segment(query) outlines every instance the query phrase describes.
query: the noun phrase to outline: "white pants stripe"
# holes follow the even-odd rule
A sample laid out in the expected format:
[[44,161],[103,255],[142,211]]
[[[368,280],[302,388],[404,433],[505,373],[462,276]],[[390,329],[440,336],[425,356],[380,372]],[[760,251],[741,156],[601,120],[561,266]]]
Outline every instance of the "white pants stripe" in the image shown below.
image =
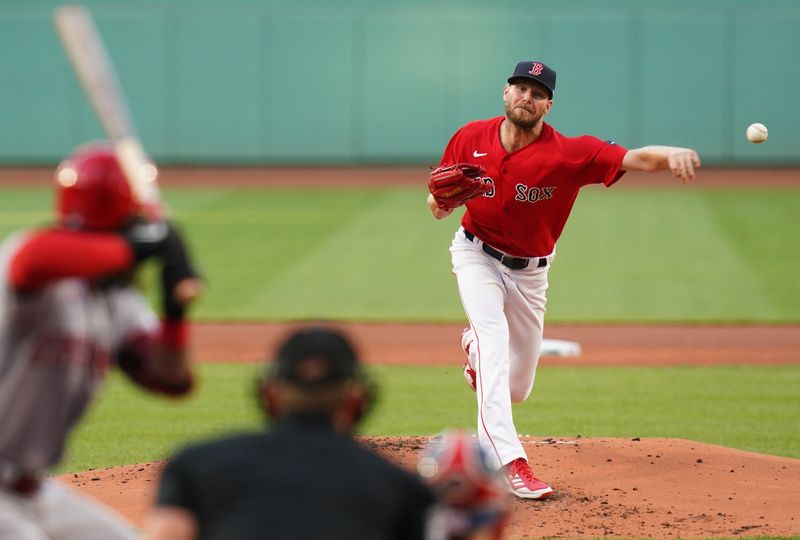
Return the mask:
[[468,241],[460,228],[450,247],[454,273],[457,278],[462,304],[476,339],[471,351],[471,363],[477,374],[478,434],[480,443],[495,460],[498,467],[526,455],[518,438],[518,432],[513,420],[511,404],[524,401],[530,394],[533,387],[543,333],[548,270],[554,255],[548,256],[548,265],[542,268],[534,267],[521,270],[511,270],[483,251],[479,240]]

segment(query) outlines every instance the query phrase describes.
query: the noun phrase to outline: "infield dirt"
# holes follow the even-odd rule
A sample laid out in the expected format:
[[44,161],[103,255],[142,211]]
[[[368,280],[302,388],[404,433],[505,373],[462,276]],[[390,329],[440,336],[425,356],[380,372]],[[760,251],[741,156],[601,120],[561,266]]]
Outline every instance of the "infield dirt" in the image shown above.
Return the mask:
[[[701,538],[758,535],[790,536],[800,532],[796,504],[800,497],[800,460],[763,455],[677,439],[565,439],[525,438],[523,442],[532,465],[555,486],[556,494],[545,502],[514,499],[508,539],[549,537],[590,538],[609,536],[632,538]],[[153,498],[161,463],[149,463],[61,476],[62,480],[88,495],[96,498],[116,509],[136,524],[142,525],[147,508]],[[426,440],[416,437],[365,437],[362,441],[395,462],[412,469]]]

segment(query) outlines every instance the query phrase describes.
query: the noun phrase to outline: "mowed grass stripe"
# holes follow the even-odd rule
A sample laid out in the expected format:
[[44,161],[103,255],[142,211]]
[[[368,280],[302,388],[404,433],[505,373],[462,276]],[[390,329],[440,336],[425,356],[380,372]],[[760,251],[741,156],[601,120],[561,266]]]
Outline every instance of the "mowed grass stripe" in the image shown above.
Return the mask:
[[[328,190],[294,190],[285,192],[229,192],[214,206],[204,208],[199,216],[184,210],[184,222],[190,234],[200,266],[208,282],[208,292],[196,312],[198,317],[213,319],[280,319],[289,316],[282,313],[285,306],[292,305],[305,290],[312,291],[312,298],[326,295],[320,288],[321,284],[330,283],[329,269],[338,267],[337,260],[327,261],[307,282],[291,277],[297,265],[320,250],[332,236],[385,196],[385,192],[373,190],[340,196]],[[236,220],[207,220],[202,216],[215,212],[235,215],[235,210],[250,214],[256,211],[273,218],[272,223],[265,221],[257,226],[244,225]],[[294,215],[297,220],[283,221],[288,215]],[[313,219],[300,219],[307,214]]]
[[369,205],[371,200],[382,197],[382,190],[361,190],[357,193],[347,193],[337,197],[336,192],[329,189],[312,188],[292,189],[287,188],[264,190],[242,189],[215,189],[182,190],[178,193],[168,192],[171,214],[175,219],[189,223],[210,225],[270,227],[274,226],[291,227],[298,224],[329,225],[338,221],[360,207]]
[[[664,190],[605,192],[588,190],[581,199],[559,247],[559,255],[551,273],[549,321],[695,321],[699,322],[744,321],[780,322],[800,319],[798,304],[777,303],[763,287],[763,268],[782,267],[786,251],[762,253],[758,268],[743,263],[738,244],[731,247],[728,233],[714,216],[715,205],[728,203],[714,192]],[[459,221],[456,215],[440,223],[429,218],[417,190],[395,189],[351,217],[346,226],[326,231],[328,238],[318,244],[320,251],[286,259],[283,263],[288,269],[276,282],[266,283],[269,272],[261,273],[262,295],[253,295],[239,307],[238,313],[247,318],[341,318],[365,320],[463,320],[463,314],[455,292],[447,248]],[[748,198],[753,206],[769,213],[776,203],[765,194],[736,195],[735,199]],[[800,294],[796,280],[784,279],[783,297]],[[200,317],[214,318],[214,304],[199,309]],[[777,230],[791,222],[792,212],[786,212],[783,220],[772,225]],[[339,205],[336,193],[327,200],[329,205]],[[793,199],[784,197],[777,203],[791,206]],[[757,198],[766,195],[763,204]]]
[[[758,316],[768,318],[773,310],[786,314],[795,312],[800,299],[800,290],[798,286],[797,271],[800,266],[800,241],[797,236],[800,229],[800,190],[788,190],[777,192],[767,190],[758,192],[752,197],[744,197],[735,192],[704,194],[709,211],[723,232],[729,246],[737,252],[742,265],[749,269],[753,278],[760,282],[759,291],[770,298],[770,312],[759,312],[754,308]],[[745,288],[742,294],[748,297],[749,293]]]
[[[800,396],[796,390],[800,382],[800,366],[719,366],[711,367],[571,367],[540,367],[533,395],[525,403],[513,406],[516,426],[523,435],[567,437],[664,437],[683,438],[764,453],[800,458]],[[200,364],[197,393],[184,400],[157,399],[129,383],[117,371],[112,373],[98,400],[70,439],[68,458],[59,471],[81,470],[162,459],[182,444],[227,433],[258,428],[264,423],[255,402],[255,382],[261,366],[236,364]],[[475,428],[475,394],[465,385],[457,358],[452,366],[368,366],[368,370],[377,383],[379,401],[360,432],[370,435],[429,435],[450,427]]]
[[258,296],[254,296],[253,314],[270,309],[288,318],[415,319],[424,311],[432,318],[444,318],[460,309],[454,281],[449,273],[449,238],[452,234],[452,226],[439,227],[431,218],[418,191],[390,190],[385,196],[366,207],[344,226],[328,232],[324,242],[313,252],[306,253],[304,257],[288,261],[289,269]]
[[[339,318],[367,320],[464,321],[451,273],[448,248],[461,212],[439,223],[427,214],[424,189],[392,188],[338,189],[333,188],[249,190],[215,188],[167,190],[166,196],[171,213],[183,224],[208,283],[208,293],[193,313],[200,319],[280,320],[290,318]],[[582,193],[558,247],[558,255],[552,269],[548,321],[553,322],[800,322],[800,281],[794,276],[800,262],[800,243],[792,237],[800,227],[800,190],[790,188],[722,190],[685,188],[617,191],[591,187]],[[0,232],[41,223],[42,212],[51,207],[50,190],[3,190],[0,205],[6,224],[0,223]]]
[[[781,310],[762,289],[755,269],[743,263],[739,250],[729,241],[730,236],[714,215],[715,208],[726,201],[717,197],[718,192],[655,190],[612,192],[608,190],[587,189],[580,197],[558,247],[558,255],[550,273],[549,320],[565,321],[579,319],[590,321],[653,321],[781,320],[792,316],[792,310]],[[772,258],[774,265],[783,263],[777,253]]]

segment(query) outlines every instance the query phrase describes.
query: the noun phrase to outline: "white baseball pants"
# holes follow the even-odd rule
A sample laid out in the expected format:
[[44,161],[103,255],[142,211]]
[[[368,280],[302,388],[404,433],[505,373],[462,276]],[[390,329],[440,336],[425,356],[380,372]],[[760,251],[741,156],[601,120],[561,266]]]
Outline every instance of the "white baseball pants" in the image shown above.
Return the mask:
[[109,509],[77,493],[55,480],[45,479],[37,493],[32,496],[24,497],[0,488],[0,539],[5,540],[132,540],[138,537],[134,532],[133,526]]
[[476,372],[478,412],[478,435],[480,443],[498,467],[521,457],[526,458],[513,420],[511,404],[524,401],[532,391],[542,341],[548,271],[555,253],[547,257],[548,264],[541,268],[533,265],[521,270],[509,269],[482,250],[482,242],[476,237],[472,242],[465,237],[463,228],[458,228],[450,248],[454,273],[457,279],[461,301],[475,337],[470,353],[470,363]]

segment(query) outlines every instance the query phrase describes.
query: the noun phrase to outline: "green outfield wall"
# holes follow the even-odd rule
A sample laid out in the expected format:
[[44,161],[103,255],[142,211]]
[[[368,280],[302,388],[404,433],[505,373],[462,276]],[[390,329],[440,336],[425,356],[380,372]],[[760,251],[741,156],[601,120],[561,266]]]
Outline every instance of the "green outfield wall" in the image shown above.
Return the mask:
[[[163,163],[391,163],[435,161],[455,128],[467,121],[500,113],[502,85],[518,60],[539,58],[558,70],[558,86],[549,120],[567,135],[591,133],[630,147],[653,143],[696,146],[707,163],[800,164],[800,2],[792,0],[662,1],[631,0],[493,1],[262,1],[88,1],[118,70],[146,147]],[[100,136],[100,131],[61,50],[51,22],[52,1],[1,0],[0,15],[0,164],[52,163],[79,142]],[[749,144],[744,136],[747,125],[758,120],[770,127],[770,141],[759,146]]]

